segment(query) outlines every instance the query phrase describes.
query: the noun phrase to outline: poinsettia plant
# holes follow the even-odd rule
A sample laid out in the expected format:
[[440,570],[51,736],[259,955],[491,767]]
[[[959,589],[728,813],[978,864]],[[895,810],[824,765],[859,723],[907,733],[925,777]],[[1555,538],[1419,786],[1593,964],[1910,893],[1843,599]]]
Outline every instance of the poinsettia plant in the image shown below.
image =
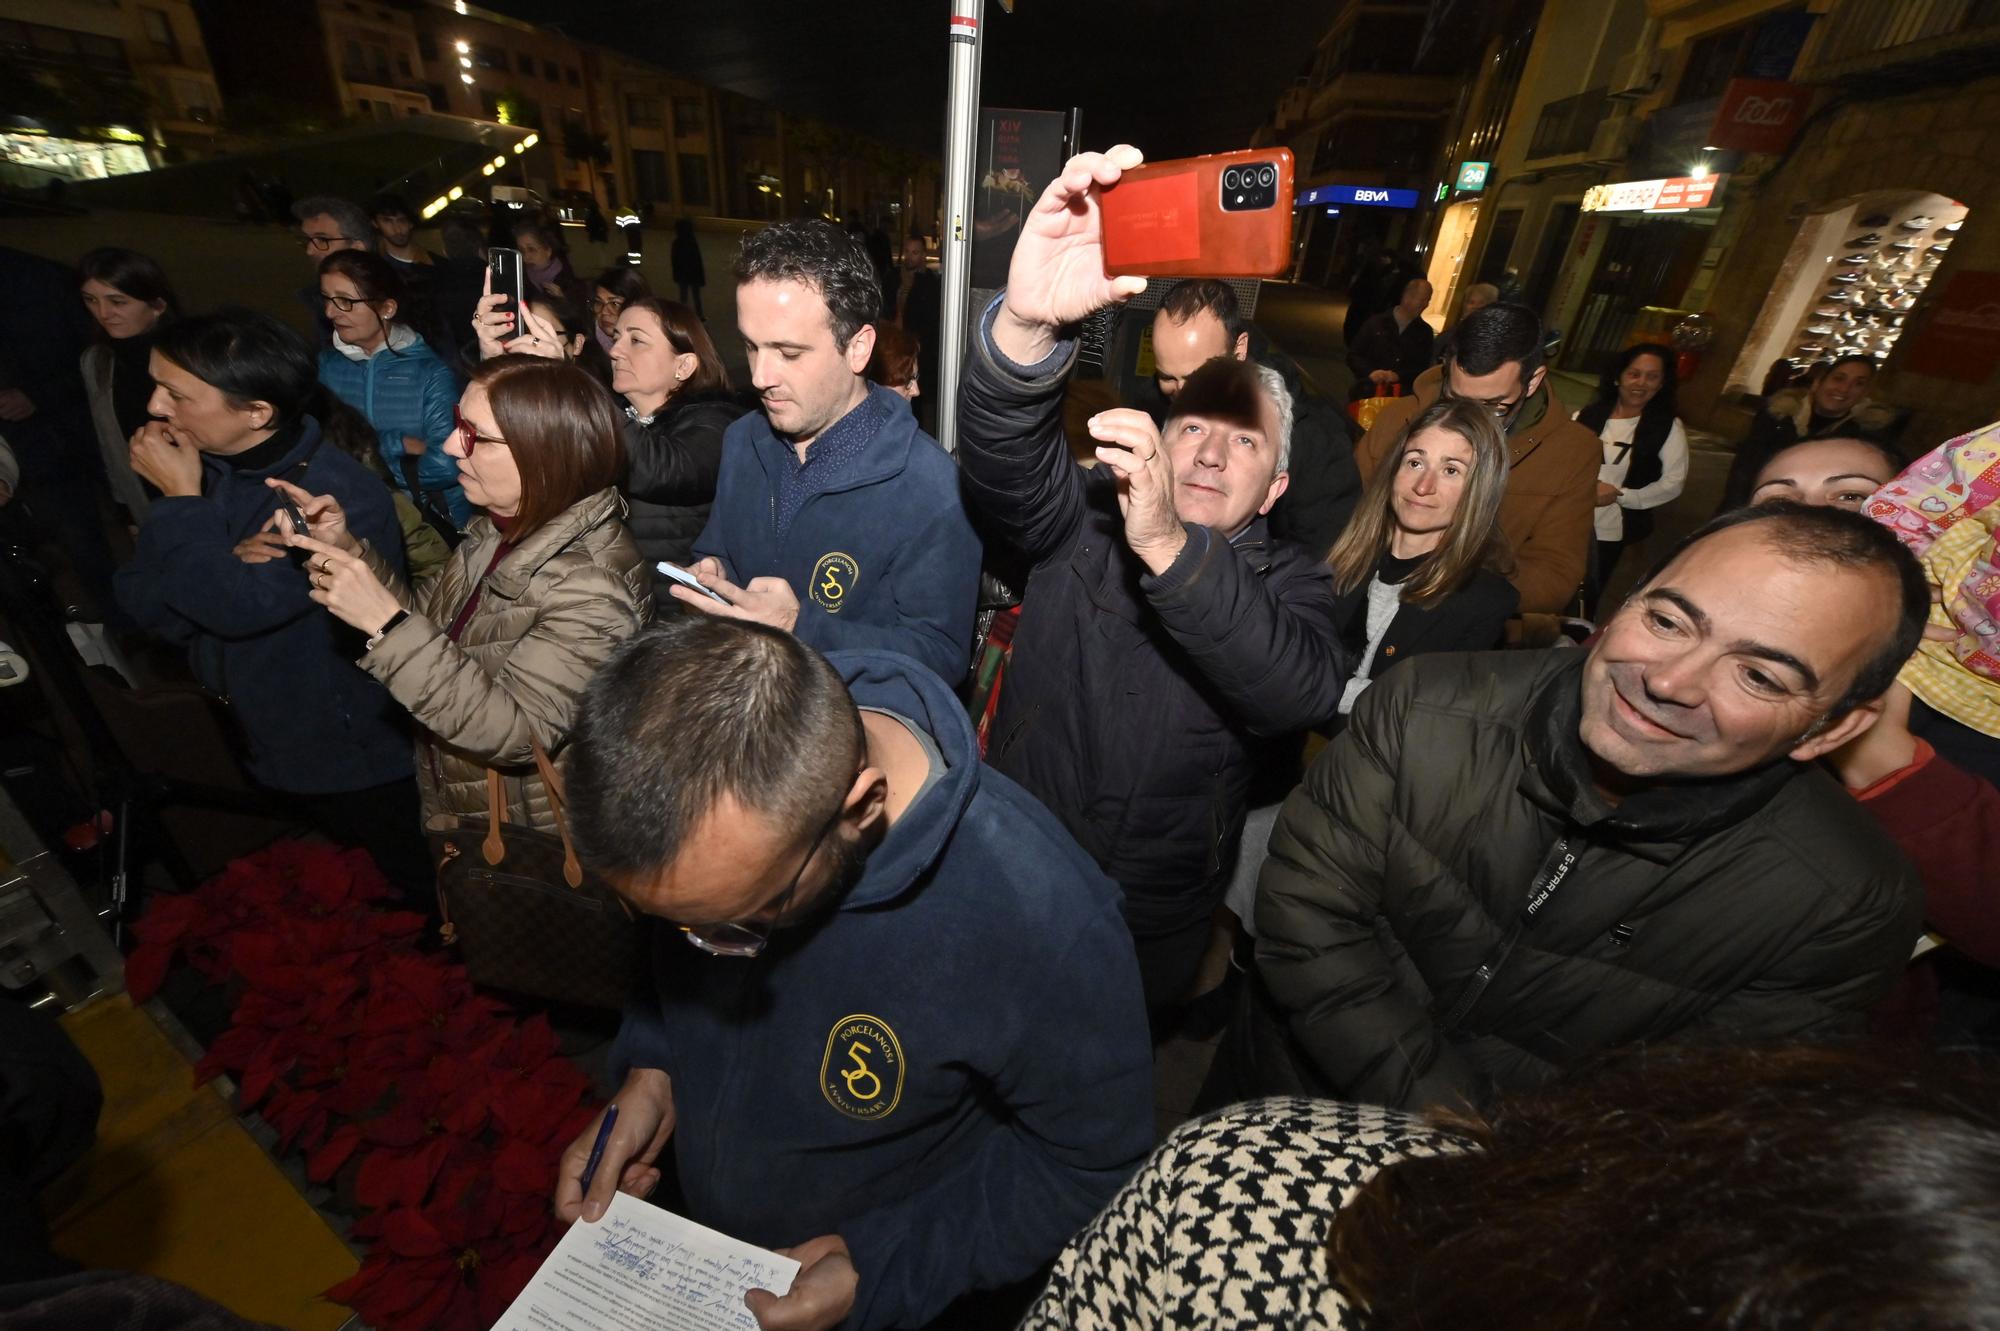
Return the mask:
[[559,1154],[596,1113],[587,1076],[560,1053],[554,1032],[541,1015],[522,1020],[505,1005],[475,990],[461,965],[419,947],[424,917],[393,908],[393,892],[365,854],[286,840],[235,862],[192,894],[157,897],[134,929],[138,943],[127,962],[127,989],[141,1002],[157,991],[176,961],[238,994],[230,1023],[196,1066],[199,1081],[226,1073],[236,1081],[240,1106],[260,1113],[278,1132],[280,1150],[303,1153],[307,1177],[319,1183],[350,1176],[354,1200],[365,1210],[350,1227],[365,1256],[356,1275],[325,1292],[382,1331],[476,1331],[496,1321],[559,1237],[549,1206]]

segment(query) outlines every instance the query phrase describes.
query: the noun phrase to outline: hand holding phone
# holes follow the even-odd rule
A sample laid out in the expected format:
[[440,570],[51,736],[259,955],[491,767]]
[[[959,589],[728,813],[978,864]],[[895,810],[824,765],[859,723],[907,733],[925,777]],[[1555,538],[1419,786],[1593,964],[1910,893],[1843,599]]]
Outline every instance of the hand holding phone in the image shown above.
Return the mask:
[[526,303],[525,276],[520,252],[514,248],[496,247],[489,250],[490,291],[503,297],[496,307],[498,312],[513,316],[516,329],[520,326],[520,313]]
[[667,561],[660,561],[656,563],[657,571],[673,580],[725,605],[731,604],[725,597],[702,583],[688,570]]

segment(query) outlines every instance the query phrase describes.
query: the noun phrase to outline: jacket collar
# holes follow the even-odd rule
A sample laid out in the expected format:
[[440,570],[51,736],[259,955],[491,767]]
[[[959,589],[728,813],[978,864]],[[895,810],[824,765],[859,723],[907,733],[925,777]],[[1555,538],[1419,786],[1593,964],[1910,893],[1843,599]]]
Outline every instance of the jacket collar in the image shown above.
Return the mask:
[[[605,523],[624,518],[626,504],[615,487],[608,487],[579,501],[528,537],[505,557],[485,582],[492,593],[510,600],[519,599],[534,576],[547,562]],[[489,537],[498,540],[498,532],[489,518],[482,515],[471,523],[467,533],[473,536],[481,546]]]
[[204,454],[202,460],[204,472],[211,483],[205,489],[227,478],[240,478],[259,482],[257,489],[266,495],[271,492],[260,485],[263,478],[281,474],[295,466],[319,446],[322,436],[321,426],[315,417],[307,415],[299,419],[294,442],[275,463],[259,469],[246,469],[232,465],[224,456]]
[[[836,480],[817,493],[837,493],[885,481],[901,473],[907,465],[911,450],[920,433],[913,413],[906,409],[888,409],[886,418],[869,441]],[[752,439],[756,455],[774,486],[786,474],[796,456],[792,442],[778,437],[770,426],[768,417],[759,409]],[[885,387],[870,384],[870,394],[894,398],[893,408],[904,408],[901,398]]]
[[412,344],[420,341],[418,334],[408,326],[400,323],[391,323],[385,345],[372,354],[353,344],[345,342],[336,331],[332,336],[332,347],[346,358],[357,363],[365,363],[385,350],[398,354],[406,352]]
[[1543,675],[1530,698],[1522,733],[1524,765],[1517,789],[1532,802],[1598,841],[1614,842],[1649,859],[1668,862],[1684,845],[1739,823],[1761,809],[1796,774],[1797,765],[1784,758],[1733,776],[1662,784],[1629,797],[1613,808],[1596,790],[1580,735],[1582,675],[1590,652],[1559,648],[1550,650],[1566,658]]

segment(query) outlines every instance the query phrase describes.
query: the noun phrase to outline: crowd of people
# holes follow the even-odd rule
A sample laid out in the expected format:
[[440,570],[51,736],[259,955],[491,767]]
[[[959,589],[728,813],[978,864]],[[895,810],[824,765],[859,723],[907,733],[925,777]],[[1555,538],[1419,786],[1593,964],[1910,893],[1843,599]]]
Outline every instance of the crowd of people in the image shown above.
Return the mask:
[[[1973,626],[1912,522],[1977,455],[1955,440],[1910,473],[1867,393],[1873,365],[1840,360],[1770,406],[1737,458],[1725,511],[1659,555],[1620,603],[1606,593],[1621,553],[1688,484],[1671,348],[1630,346],[1576,410],[1558,396],[1535,312],[1485,289],[1434,347],[1428,283],[1391,268],[1370,276],[1390,299],[1351,330],[1358,391],[1400,390],[1361,435],[1244,321],[1226,283],[1177,283],[1150,318],[1159,397],[1064,427],[1081,323],[1145,285],[1104,275],[1096,197],[1141,159],[1124,147],[1073,158],[1024,220],[1005,289],[977,314],[959,384],[956,458],[919,423],[937,367],[937,280],[920,237],[895,261],[825,221],[779,222],[743,236],[731,276],[748,385],[733,381],[700,306],[706,275],[690,230],[673,244],[674,300],[626,266],[579,278],[556,228],[528,218],[511,230],[531,290],[519,309],[482,283],[478,236],[422,250],[401,200],[298,202],[316,346],[266,312],[183,310],[159,262],[127,250],[92,251],[50,323],[97,323],[79,372],[0,345],[0,429],[21,459],[0,493],[48,528],[114,500],[132,540],[87,552],[108,630],[180,649],[193,676],[230,700],[250,774],[337,842],[365,847],[417,909],[436,909],[424,828],[502,805],[508,822],[572,836],[580,863],[658,928],[610,1058],[617,1117],[592,1123],[562,1156],[553,1206],[580,1224],[663,1187],[691,1218],[800,1260],[791,1292],[748,1296],[764,1328],[1122,1327],[1975,1326],[2000,1302],[2000,1109],[1982,1061],[1932,1062],[1951,987],[1939,959],[2000,966],[2000,745],[1930,682]],[[1223,1034],[1192,1122],[1155,1149],[1155,1052],[1205,1014]],[[967,707],[998,572],[1016,608],[986,726]],[[62,410],[79,416],[100,466],[43,442]],[[52,267],[0,252],[46,302]]]

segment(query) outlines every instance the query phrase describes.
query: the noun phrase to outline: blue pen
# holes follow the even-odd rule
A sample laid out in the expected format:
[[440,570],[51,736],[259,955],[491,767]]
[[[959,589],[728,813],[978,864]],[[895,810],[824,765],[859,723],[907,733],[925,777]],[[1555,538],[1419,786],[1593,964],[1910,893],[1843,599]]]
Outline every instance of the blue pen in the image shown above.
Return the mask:
[[602,1120],[581,1179],[581,1190],[587,1193],[603,1155],[609,1137],[617,1120],[618,1110],[615,1103],[608,1107]]

